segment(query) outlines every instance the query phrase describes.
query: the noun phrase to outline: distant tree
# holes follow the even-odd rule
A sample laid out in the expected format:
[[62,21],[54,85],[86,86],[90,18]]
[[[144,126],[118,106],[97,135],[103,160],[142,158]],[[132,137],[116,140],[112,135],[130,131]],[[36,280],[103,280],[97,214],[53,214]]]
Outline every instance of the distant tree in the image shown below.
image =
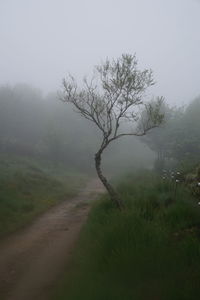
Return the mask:
[[[83,87],[79,87],[73,76],[69,75],[63,81],[63,93],[60,98],[65,102],[71,103],[82,116],[95,124],[102,134],[101,142],[98,150],[95,155],[95,163],[97,174],[108,192],[112,201],[121,209],[123,205],[119,196],[103,174],[101,168],[101,157],[103,152],[111,142],[125,136],[144,136],[149,130],[158,126],[163,122],[164,115],[160,112],[160,108],[163,102],[163,97],[158,97],[153,105],[144,101],[144,95],[148,87],[154,85],[153,75],[151,70],[146,70],[140,71],[137,67],[137,60],[135,56],[123,54],[119,59],[110,61],[108,60],[95,68],[93,77],[90,81],[84,78],[83,83]],[[128,121],[132,126],[130,130],[124,129],[123,123]]]
[[160,172],[164,167],[168,167],[175,166],[179,168],[186,169],[191,168],[195,165],[200,163],[200,96],[191,102],[187,107],[174,108],[170,108],[165,103],[161,109],[165,115],[165,121],[164,125],[158,128],[150,133],[142,139],[151,149],[157,153],[157,157],[155,163],[156,170]]
[[200,117],[199,119],[200,113],[200,96],[191,102],[185,110],[181,117],[174,128],[174,132],[173,136],[174,140],[174,145],[172,149],[172,154],[174,158],[180,162],[196,163],[200,163]]
[[[160,127],[153,131],[152,131],[147,135],[140,140],[149,146],[149,148],[156,153],[156,157],[154,165],[155,170],[160,174],[165,166],[166,160],[173,159],[173,151],[176,141],[177,136],[177,132],[179,132],[179,127],[178,125],[183,115],[183,108],[171,108],[167,103],[163,102],[159,110],[164,114],[165,118],[165,122]],[[151,103],[154,105],[154,102]]]
[[[38,140],[38,138],[42,136],[44,122],[43,122],[45,111],[43,104],[41,91],[28,85],[17,84],[13,87],[8,85],[4,86],[0,86],[0,152],[1,150],[14,152],[16,147],[17,152],[21,152],[24,146],[23,154],[27,149],[32,149],[32,152],[34,147]],[[30,153],[31,151],[27,151]]]

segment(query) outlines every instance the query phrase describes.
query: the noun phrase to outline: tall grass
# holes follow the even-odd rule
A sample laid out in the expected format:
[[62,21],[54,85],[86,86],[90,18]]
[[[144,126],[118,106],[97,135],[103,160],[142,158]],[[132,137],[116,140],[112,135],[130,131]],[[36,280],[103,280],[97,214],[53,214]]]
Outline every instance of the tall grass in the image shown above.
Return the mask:
[[58,202],[76,194],[81,185],[84,183],[84,177],[79,174],[70,174],[60,168],[56,168],[46,163],[40,163],[36,161],[28,159],[5,155],[0,157],[0,237],[1,237],[8,233],[13,231],[29,222],[37,215]]
[[173,183],[164,183],[151,173],[127,177],[117,188],[126,204],[126,208],[122,213],[116,210],[105,196],[93,207],[87,223],[82,232],[81,237],[72,261],[66,273],[65,279],[60,283],[54,299],[86,300],[141,300],[145,299],[182,300],[199,299],[200,293],[200,210],[195,201],[184,187],[179,186],[175,197]]

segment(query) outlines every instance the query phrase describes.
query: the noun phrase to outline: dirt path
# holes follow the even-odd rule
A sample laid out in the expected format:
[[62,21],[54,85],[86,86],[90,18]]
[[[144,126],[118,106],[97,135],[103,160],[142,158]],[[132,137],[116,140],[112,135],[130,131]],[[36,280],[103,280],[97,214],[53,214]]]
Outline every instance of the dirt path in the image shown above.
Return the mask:
[[64,267],[69,259],[78,236],[82,225],[86,220],[89,210],[89,206],[86,200],[92,200],[96,198],[98,194],[104,191],[103,187],[97,179],[93,179],[77,197],[66,201],[50,209],[40,217],[30,226],[22,231],[11,236],[0,243],[0,299],[11,300],[45,300],[49,299],[48,295],[48,291],[56,279],[62,272]]

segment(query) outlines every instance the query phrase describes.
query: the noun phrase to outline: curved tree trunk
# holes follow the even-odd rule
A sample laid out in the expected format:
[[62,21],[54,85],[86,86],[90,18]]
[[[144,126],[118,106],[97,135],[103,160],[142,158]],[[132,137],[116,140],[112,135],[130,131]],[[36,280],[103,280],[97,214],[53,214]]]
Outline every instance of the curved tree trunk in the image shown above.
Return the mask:
[[107,191],[108,192],[112,202],[121,210],[123,206],[121,201],[117,193],[111,185],[107,180],[102,173],[101,166],[101,158],[102,150],[99,150],[95,155],[95,165],[98,176],[101,181],[105,187]]

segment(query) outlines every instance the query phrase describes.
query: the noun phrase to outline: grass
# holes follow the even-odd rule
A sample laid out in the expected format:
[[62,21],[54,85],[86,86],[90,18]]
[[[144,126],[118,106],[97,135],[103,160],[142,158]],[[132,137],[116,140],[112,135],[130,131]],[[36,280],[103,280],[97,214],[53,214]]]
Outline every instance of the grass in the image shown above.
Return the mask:
[[1,155],[0,158],[0,237],[1,237],[25,225],[32,220],[39,214],[51,206],[67,198],[75,195],[80,187],[83,185],[86,179],[83,175],[74,173],[69,173],[65,170],[61,168],[56,168],[46,162],[39,162],[28,159],[5,155]]
[[172,183],[164,183],[151,173],[147,174],[140,174],[128,177],[117,187],[126,204],[126,208],[122,213],[116,210],[106,197],[97,202],[91,212],[87,223],[82,231],[80,239],[72,261],[63,280],[59,284],[53,299],[60,300],[64,299],[73,300],[141,300],[145,299],[180,300],[197,300],[200,296],[200,209],[188,191],[181,186],[177,188],[176,198]]

